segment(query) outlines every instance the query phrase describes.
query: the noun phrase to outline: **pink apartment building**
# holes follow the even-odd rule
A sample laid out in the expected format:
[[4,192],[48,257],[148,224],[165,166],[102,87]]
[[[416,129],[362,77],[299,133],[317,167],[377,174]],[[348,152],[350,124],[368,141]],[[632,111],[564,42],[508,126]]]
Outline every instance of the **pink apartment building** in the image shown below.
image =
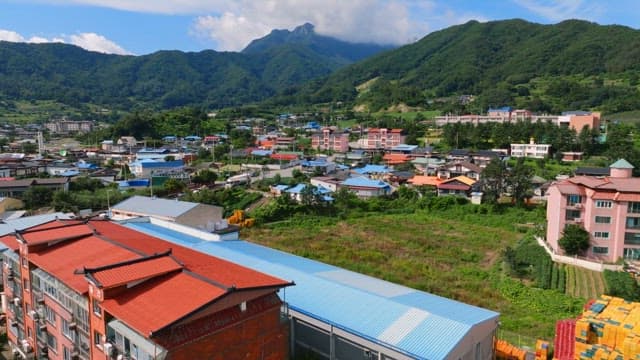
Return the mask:
[[371,128],[370,128],[368,131],[366,146],[367,149],[388,149],[393,147],[404,143],[406,137],[403,133],[402,129]]
[[568,224],[578,224],[590,233],[590,246],[586,254],[588,258],[600,261],[616,262],[619,258],[640,260],[640,178],[631,177],[633,166],[622,158],[610,166],[610,177],[579,176],[556,182],[550,186],[548,191],[547,214],[547,241],[558,254],[563,252],[558,243],[564,228]]
[[349,133],[344,133],[336,132],[328,128],[323,128],[320,133],[316,133],[311,136],[311,145],[313,149],[318,150],[329,150],[342,153],[345,153],[349,151]]

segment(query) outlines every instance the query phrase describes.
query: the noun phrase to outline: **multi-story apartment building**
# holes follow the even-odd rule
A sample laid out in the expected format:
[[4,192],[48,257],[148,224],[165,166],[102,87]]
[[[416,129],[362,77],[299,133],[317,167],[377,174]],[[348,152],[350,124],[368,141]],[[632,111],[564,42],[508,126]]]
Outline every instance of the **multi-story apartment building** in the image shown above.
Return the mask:
[[516,110],[506,107],[507,108],[489,109],[487,115],[478,115],[474,114],[460,115],[448,115],[438,116],[434,118],[436,125],[441,126],[454,123],[467,123],[475,125],[487,123],[504,123],[521,121],[542,122],[550,122],[559,126],[563,125],[571,127],[577,131],[581,131],[584,126],[588,126],[589,129],[599,129],[601,115],[599,112],[573,111],[564,112],[560,115],[552,115],[544,114],[540,115],[534,114],[527,110]]
[[544,158],[549,156],[550,152],[551,144],[536,144],[532,137],[529,144],[511,144],[510,147],[511,147],[510,151],[511,157],[515,157]]
[[547,241],[553,250],[558,253],[563,252],[558,243],[566,224],[578,224],[590,233],[590,246],[587,252],[587,257],[599,260],[614,262],[621,258],[640,260],[640,178],[631,177],[633,166],[622,158],[610,166],[610,175],[601,177],[591,176],[578,176],[553,183],[548,190],[547,215]]
[[278,289],[291,284],[274,277],[146,234],[107,220],[78,221],[74,220],[54,220],[1,238],[8,249],[3,252],[3,272],[4,284],[3,307],[7,309],[7,333],[10,346],[16,356],[27,359],[138,359],[220,359],[243,358],[284,359],[288,357],[288,326],[280,321],[281,301],[277,294]]
[[311,145],[313,149],[318,150],[328,150],[337,152],[344,153],[348,152],[349,148],[349,134],[342,132],[336,132],[329,128],[323,128],[321,132],[315,133],[311,136]]
[[404,143],[406,137],[403,133],[402,129],[371,128],[369,128],[366,143],[366,148],[369,149],[391,149],[391,148]]
[[87,133],[93,130],[93,122],[86,120],[80,121],[76,121],[64,119],[59,119],[44,124],[45,128],[47,128],[51,133],[56,134],[81,133]]

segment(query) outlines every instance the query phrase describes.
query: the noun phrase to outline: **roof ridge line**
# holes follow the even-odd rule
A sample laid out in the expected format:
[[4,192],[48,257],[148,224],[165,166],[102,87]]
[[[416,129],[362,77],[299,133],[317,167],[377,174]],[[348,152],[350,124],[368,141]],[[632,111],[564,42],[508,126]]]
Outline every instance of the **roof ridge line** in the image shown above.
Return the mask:
[[[83,274],[90,274],[96,272],[107,270],[115,268],[122,266],[130,265],[151,260],[167,256],[171,256],[172,251],[171,247],[169,249],[161,253],[156,253],[151,255],[145,256],[138,258],[119,262],[106,265],[99,267],[93,268],[89,268],[83,267]],[[183,266],[179,261],[178,263]]]

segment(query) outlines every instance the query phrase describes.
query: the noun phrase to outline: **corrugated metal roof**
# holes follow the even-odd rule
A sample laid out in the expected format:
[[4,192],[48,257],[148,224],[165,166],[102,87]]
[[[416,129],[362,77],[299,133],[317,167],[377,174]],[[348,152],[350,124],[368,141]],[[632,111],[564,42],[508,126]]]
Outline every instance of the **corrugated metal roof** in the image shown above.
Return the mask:
[[[339,328],[409,355],[418,359],[445,359],[474,325],[488,321],[497,321],[498,313],[346,270],[333,266],[243,241],[210,242],[204,241],[194,244],[191,239],[180,240],[180,234],[175,234],[167,239],[257,270],[288,280],[295,281],[296,285],[287,289],[284,299],[291,309],[301,312]],[[144,232],[157,225],[130,223],[125,226]]]
[[198,206],[198,203],[189,202],[165,199],[140,196],[133,196],[111,207],[114,210],[139,214],[146,214],[150,216],[156,216],[176,218],[185,213]]
[[379,188],[383,188],[390,187],[390,185],[382,181],[378,180],[374,180],[364,177],[351,177],[342,182],[342,185],[347,186],[366,187]]
[[25,229],[57,219],[71,219],[71,217],[67,214],[59,212],[55,212],[57,213],[38,215],[32,216],[15,219],[10,219],[4,220],[5,224],[0,224],[0,235],[4,235],[12,233],[16,230],[21,230]]

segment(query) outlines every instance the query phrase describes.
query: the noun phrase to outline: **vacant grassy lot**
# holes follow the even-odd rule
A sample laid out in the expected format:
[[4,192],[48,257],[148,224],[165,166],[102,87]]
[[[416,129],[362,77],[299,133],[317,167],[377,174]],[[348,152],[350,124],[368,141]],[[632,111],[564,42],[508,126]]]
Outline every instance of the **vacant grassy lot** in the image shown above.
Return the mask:
[[577,300],[553,290],[535,289],[504,275],[501,270],[501,252],[508,245],[513,246],[523,234],[517,231],[516,222],[527,222],[536,216],[531,212],[503,214],[463,214],[440,211],[421,211],[409,214],[375,215],[343,220],[327,218],[297,218],[289,222],[245,230],[241,236],[245,239],[412,287],[501,312],[501,327],[505,330],[529,337],[552,338],[556,320],[579,314],[583,300]]

